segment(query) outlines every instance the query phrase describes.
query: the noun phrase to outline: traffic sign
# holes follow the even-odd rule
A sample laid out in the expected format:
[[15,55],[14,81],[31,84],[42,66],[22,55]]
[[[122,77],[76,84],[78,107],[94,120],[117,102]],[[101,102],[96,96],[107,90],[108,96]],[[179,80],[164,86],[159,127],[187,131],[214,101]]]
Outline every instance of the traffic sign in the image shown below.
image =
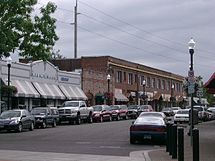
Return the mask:
[[203,89],[201,88],[199,88],[196,93],[197,97],[203,97]]
[[194,70],[189,70],[188,73],[188,77],[194,77]]
[[188,87],[188,94],[193,94],[195,91],[195,85],[194,84],[190,84]]

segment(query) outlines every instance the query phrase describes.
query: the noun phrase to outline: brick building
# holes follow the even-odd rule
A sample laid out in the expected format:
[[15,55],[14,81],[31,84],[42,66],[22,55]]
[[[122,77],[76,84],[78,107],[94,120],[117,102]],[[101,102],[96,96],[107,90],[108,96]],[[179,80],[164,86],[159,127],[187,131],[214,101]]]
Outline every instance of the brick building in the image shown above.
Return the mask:
[[[107,101],[110,101],[110,104],[151,104],[157,111],[161,110],[162,106],[179,105],[183,100],[183,95],[182,84],[185,77],[178,75],[165,71],[139,64],[109,56],[100,56],[98,57],[82,57],[78,59],[68,59],[54,60],[50,61],[55,65],[58,66],[60,70],[71,71],[80,70],[82,73],[82,88],[88,98],[88,102],[90,105],[107,103]],[[108,82],[107,77],[110,74],[110,79]]]

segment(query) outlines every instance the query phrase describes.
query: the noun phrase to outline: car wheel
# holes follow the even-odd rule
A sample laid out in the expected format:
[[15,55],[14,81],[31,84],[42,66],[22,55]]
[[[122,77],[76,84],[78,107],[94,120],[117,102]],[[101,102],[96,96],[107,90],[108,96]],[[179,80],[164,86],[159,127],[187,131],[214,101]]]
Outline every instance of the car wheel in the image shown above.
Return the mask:
[[76,122],[77,125],[80,125],[81,124],[81,120],[80,115],[77,115]]
[[100,122],[103,122],[103,118],[104,117],[100,116]]
[[93,121],[92,114],[90,114],[88,118],[88,123],[92,123]]
[[31,122],[29,130],[32,131],[34,130],[34,124],[35,123]]
[[130,137],[130,144],[135,144],[135,139],[132,137]]
[[54,119],[52,126],[52,127],[56,127],[56,120]]
[[23,128],[22,123],[19,123],[18,128],[17,132],[18,130],[18,132],[22,132]]
[[118,114],[116,120],[119,121],[120,120],[120,116]]
[[47,126],[45,120],[42,124],[42,128],[46,128]]
[[112,120],[112,116],[110,116],[109,120],[111,123]]

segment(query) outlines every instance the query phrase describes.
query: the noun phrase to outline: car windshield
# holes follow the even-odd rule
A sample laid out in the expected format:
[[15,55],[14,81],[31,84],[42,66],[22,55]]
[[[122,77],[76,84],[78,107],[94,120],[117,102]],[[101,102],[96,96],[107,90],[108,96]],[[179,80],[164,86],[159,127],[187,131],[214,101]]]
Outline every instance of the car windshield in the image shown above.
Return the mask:
[[8,118],[19,117],[21,116],[21,111],[7,111],[3,112],[0,116],[0,117],[4,119]]
[[145,116],[143,117],[148,116],[160,117],[164,117],[159,113],[147,112],[142,112],[140,115],[140,117]]
[[179,114],[189,114],[189,110],[180,110],[176,113]]
[[110,106],[110,109],[113,110],[119,110],[119,106]]
[[140,106],[140,109],[148,109],[150,107],[146,106]]
[[138,117],[135,122],[134,124],[141,125],[139,124],[144,125],[164,125],[165,124],[163,120],[159,118],[153,117]]
[[132,105],[128,106],[128,109],[137,109],[139,107],[136,105]]
[[162,111],[171,111],[171,108],[163,108]]
[[72,102],[69,101],[67,102],[66,102],[61,106],[66,107],[79,107],[79,102],[70,101]]
[[181,108],[177,107],[172,107],[172,110],[179,110]]
[[37,108],[33,109],[31,113],[34,115],[46,114],[47,112],[47,110],[45,109],[35,109]]
[[102,111],[102,106],[93,106],[93,110],[96,111]]

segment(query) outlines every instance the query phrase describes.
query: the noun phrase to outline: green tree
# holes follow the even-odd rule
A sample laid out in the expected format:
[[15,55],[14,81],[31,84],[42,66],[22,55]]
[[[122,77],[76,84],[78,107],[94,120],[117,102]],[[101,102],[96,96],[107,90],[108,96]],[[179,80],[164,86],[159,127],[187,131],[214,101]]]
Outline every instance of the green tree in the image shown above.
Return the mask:
[[37,0],[0,0],[0,35],[1,39],[0,44],[0,58],[3,56],[7,56],[11,54],[15,49],[19,49],[19,55],[32,60],[39,60],[37,59],[47,60],[51,58],[52,54],[53,47],[58,38],[55,32],[56,27],[55,24],[56,20],[50,16],[54,13],[57,7],[54,3],[49,2],[45,7],[41,7],[40,10],[41,16],[32,16],[33,12],[33,5],[37,4]]
[[18,48],[23,36],[23,30],[25,30],[25,24],[31,24],[31,19],[30,15],[33,9],[32,6],[36,4],[37,0],[1,0],[0,3],[0,35],[1,39],[0,44],[0,58],[3,56],[7,56],[17,48]]
[[47,60],[51,59],[53,51],[53,47],[58,39],[58,37],[55,32],[56,27],[55,25],[56,19],[52,18],[50,15],[56,11],[57,6],[50,2],[45,6],[40,9],[42,16],[40,17],[36,15],[34,19],[33,29],[32,27],[27,28],[30,30],[26,30],[25,33],[24,39],[19,48],[21,52],[20,55],[24,57],[25,58],[33,60],[39,60],[37,59]]

